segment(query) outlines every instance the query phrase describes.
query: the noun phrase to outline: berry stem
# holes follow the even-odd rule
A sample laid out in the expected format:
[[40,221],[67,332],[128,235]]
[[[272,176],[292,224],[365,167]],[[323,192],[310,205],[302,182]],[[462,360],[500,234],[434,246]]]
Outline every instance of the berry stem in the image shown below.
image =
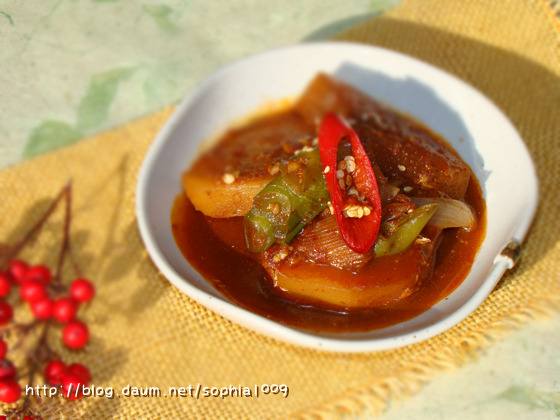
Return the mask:
[[[65,190],[66,194],[65,195],[66,200],[65,205],[65,211],[63,231],[63,236],[61,248],[57,265],[56,270],[53,276],[53,282],[59,284],[60,280],[62,269],[63,264],[66,254],[70,249],[70,234],[69,236],[71,221],[71,205],[72,185],[71,181],[66,185]],[[71,258],[74,264],[74,268],[76,268],[75,261]]]
[[40,324],[42,321],[35,320],[28,323],[15,323],[10,326],[0,327],[0,339],[8,336],[13,332],[23,335],[27,334],[30,331],[36,326]]
[[[47,341],[48,335],[48,331],[51,325],[51,320],[41,322],[45,324],[40,337],[37,341],[35,349],[31,353],[27,355],[27,359],[30,365],[30,368],[27,374],[27,380],[26,384],[34,384],[34,380],[37,373],[40,369],[40,365],[53,354],[55,354],[49,346]],[[25,415],[32,404],[32,394],[25,393],[23,401],[19,410],[19,414]]]
[[39,232],[56,208],[58,204],[63,198],[68,196],[71,189],[72,182],[70,179],[56,197],[43,215],[35,224],[24,236],[20,241],[15,243],[4,255],[0,262],[0,269],[6,266],[7,262],[16,257],[27,243]]

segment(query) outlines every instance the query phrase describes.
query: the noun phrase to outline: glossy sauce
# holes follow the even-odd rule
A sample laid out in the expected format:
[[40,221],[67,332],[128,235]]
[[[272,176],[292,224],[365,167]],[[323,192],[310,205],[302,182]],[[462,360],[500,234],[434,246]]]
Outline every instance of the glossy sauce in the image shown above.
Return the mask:
[[[179,195],[175,201],[171,216],[172,229],[177,245],[190,264],[220,292],[230,300],[250,311],[283,324],[314,331],[329,332],[360,332],[383,328],[408,320],[427,310],[448,295],[460,285],[469,272],[485,233],[485,204],[481,196],[480,187],[472,175],[465,199],[474,210],[478,223],[470,232],[461,228],[445,229],[437,253],[432,275],[409,297],[378,307],[348,311],[320,308],[284,297],[273,290],[271,281],[258,261],[245,250],[242,217],[219,219],[208,218],[194,209],[185,194]],[[374,274],[375,259],[355,276],[359,277],[358,281],[367,282]]]

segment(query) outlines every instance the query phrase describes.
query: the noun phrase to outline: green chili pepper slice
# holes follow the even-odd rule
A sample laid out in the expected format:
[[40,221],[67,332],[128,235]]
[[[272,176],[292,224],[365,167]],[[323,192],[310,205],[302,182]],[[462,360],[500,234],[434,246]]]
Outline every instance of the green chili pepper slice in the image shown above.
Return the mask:
[[401,217],[398,225],[389,237],[378,236],[374,248],[374,253],[375,257],[395,254],[403,251],[411,245],[429,221],[437,209],[438,204],[434,203],[421,206],[417,208],[412,212]]
[[244,218],[245,237],[247,248],[252,252],[259,253],[264,251],[277,242],[289,243],[297,234],[321,212],[326,208],[329,196],[322,173],[322,168],[318,148],[302,152],[285,162],[281,163],[280,175],[268,184],[253,200],[253,207]]

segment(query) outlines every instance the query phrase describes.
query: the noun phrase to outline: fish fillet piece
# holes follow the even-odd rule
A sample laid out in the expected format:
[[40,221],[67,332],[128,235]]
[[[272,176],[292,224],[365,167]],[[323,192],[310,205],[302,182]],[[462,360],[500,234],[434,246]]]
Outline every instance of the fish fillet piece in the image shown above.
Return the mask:
[[458,157],[445,146],[432,138],[422,126],[411,121],[347,84],[324,74],[319,74],[310,84],[294,107],[310,123],[316,123],[328,112],[335,112],[347,118],[359,136],[368,155],[374,159],[390,182],[397,180],[414,185],[422,189],[443,191],[450,198],[463,199],[470,180],[470,171]]
[[301,257],[300,250],[287,245],[275,245],[261,256],[261,261],[276,291],[287,298],[301,303],[330,308],[347,310],[376,307],[407,298],[417,290],[432,273],[433,264],[441,237],[441,228],[428,227],[408,249],[400,253],[373,259],[369,256],[361,256],[362,260],[347,256],[341,260],[339,254],[336,259],[359,264],[361,269],[356,273],[348,269],[336,268],[330,260],[323,263],[310,259]]
[[315,129],[305,122],[301,116],[291,110],[262,119],[248,127],[243,127],[229,131],[218,147],[202,155],[182,177],[183,188],[196,209],[208,216],[216,218],[243,216],[251,209],[254,197],[272,180],[277,176],[274,169],[276,163],[293,155],[294,151],[311,144]]
[[389,180],[396,180],[404,186],[415,186],[422,190],[443,192],[447,197],[459,200],[464,197],[470,180],[470,171],[455,155],[442,145],[417,131],[406,134],[380,130],[374,126],[362,121],[354,127],[359,136],[366,151],[370,151],[375,157],[382,171]]
[[396,300],[401,300],[411,295],[421,283],[426,263],[424,256],[419,247],[414,246],[399,254],[377,258],[357,274],[329,265],[320,264],[307,260],[301,262],[293,263],[287,258],[277,263],[272,259],[267,259],[263,265],[271,279],[275,290],[281,295],[285,295],[288,299],[298,301],[303,304],[309,304],[338,309],[356,309],[380,306]]

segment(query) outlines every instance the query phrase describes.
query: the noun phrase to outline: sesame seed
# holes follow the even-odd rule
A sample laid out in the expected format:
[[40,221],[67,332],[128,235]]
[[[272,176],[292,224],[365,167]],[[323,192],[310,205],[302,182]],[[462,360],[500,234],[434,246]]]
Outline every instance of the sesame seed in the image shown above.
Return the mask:
[[290,161],[288,164],[287,169],[288,173],[292,173],[297,171],[300,167],[301,166],[298,162],[294,161]]
[[280,212],[281,208],[279,203],[272,203],[267,206],[267,209],[271,211],[273,215],[278,215]]
[[334,208],[331,202],[330,201],[326,204],[328,204],[329,212],[330,210],[331,215],[334,215]]
[[413,190],[413,187],[409,186],[406,186],[403,188],[404,192],[409,192]]
[[286,258],[287,256],[287,252],[283,251],[280,251],[274,255],[273,260],[275,262],[279,262]]
[[[351,206],[347,206],[347,210],[343,211],[343,216],[347,217],[348,218],[359,218],[363,217],[363,211],[360,206],[353,205]],[[360,213],[360,209],[361,211],[361,216]]]
[[314,150],[313,148],[308,146],[304,146],[304,147],[295,151],[295,154],[298,155],[305,152],[310,152]]
[[312,144],[312,145],[317,146],[319,144],[319,140],[317,136],[316,138],[313,139]]
[[379,115],[374,113],[372,115],[376,123],[380,126],[384,128],[385,126],[384,122],[383,121]]
[[404,172],[406,169],[407,168],[403,165],[398,165],[398,168],[399,170]]
[[324,169],[323,173],[325,174],[329,172],[330,170],[330,166],[326,166]]
[[346,205],[342,211],[342,215],[347,218],[361,218],[365,216],[367,216],[371,214],[371,207],[367,206],[353,205]]
[[233,183],[235,181],[235,177],[231,174],[229,173],[227,173],[223,175],[222,179],[224,183],[229,184]]
[[274,175],[278,173],[280,169],[280,165],[279,162],[277,162],[274,164],[269,166],[268,168],[268,172],[272,175]]

